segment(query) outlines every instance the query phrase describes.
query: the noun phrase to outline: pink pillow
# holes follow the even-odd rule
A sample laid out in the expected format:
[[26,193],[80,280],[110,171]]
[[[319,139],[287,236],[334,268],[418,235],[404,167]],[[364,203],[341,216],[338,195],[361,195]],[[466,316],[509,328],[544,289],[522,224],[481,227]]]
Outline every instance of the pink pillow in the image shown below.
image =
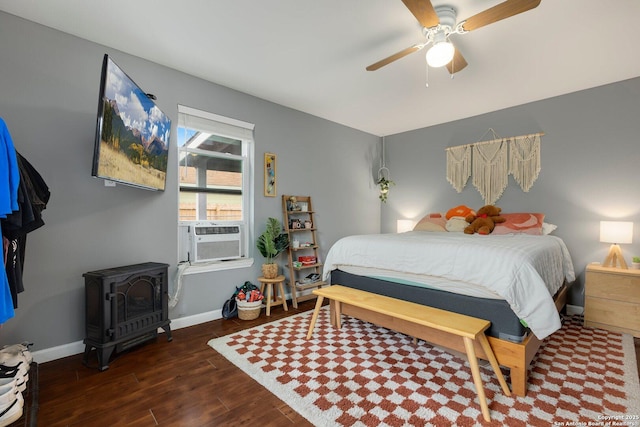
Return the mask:
[[497,224],[491,234],[501,235],[506,234],[518,234],[541,235],[543,234],[542,230],[544,218],[545,215],[541,213],[509,213],[507,214],[501,214],[506,220],[506,222]]
[[441,214],[429,214],[420,220],[416,225],[413,230],[416,231],[444,232],[446,232],[445,226],[447,221]]

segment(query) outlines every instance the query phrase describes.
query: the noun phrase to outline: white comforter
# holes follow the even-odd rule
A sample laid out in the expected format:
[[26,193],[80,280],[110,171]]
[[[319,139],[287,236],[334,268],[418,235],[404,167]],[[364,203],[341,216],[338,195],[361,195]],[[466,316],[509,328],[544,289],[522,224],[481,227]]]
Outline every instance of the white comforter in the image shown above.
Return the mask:
[[569,283],[576,279],[571,259],[563,240],[554,236],[507,235],[485,236],[476,234],[423,232],[415,231],[397,234],[361,235],[342,238],[332,246],[325,261],[323,276],[326,281],[332,270],[344,266],[370,267],[406,273],[432,276],[482,286],[499,295],[508,302],[516,315],[525,321],[532,331],[539,339],[543,339],[561,327],[560,320],[552,297],[562,284],[564,278]]

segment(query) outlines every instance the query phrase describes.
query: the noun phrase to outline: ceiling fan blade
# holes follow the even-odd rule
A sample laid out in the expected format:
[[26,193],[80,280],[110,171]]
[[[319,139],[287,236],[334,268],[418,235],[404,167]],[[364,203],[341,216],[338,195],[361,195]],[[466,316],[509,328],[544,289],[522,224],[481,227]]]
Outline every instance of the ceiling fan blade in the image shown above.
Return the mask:
[[409,10],[421,24],[424,27],[430,28],[439,24],[439,18],[430,0],[401,0]]
[[465,68],[468,65],[466,60],[460,52],[458,48],[455,48],[455,52],[452,61],[445,65],[451,75],[458,72]]
[[426,44],[417,44],[412,46],[394,54],[367,67],[366,68],[367,71],[374,71],[393,62],[406,56],[414,52],[422,49]]
[[541,0],[506,0],[506,1],[473,16],[466,20],[463,26],[464,30],[468,31],[472,31],[482,27],[512,16],[522,13],[537,7],[540,4]]

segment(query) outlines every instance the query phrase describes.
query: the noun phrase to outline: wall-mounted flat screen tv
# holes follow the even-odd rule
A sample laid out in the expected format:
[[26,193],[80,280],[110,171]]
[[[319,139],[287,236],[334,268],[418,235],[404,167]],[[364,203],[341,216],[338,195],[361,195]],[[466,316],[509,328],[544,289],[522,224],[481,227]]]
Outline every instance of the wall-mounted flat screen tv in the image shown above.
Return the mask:
[[147,95],[109,56],[105,54],[102,69],[92,171],[92,176],[115,182],[151,190],[165,190],[171,120],[154,104],[152,95]]

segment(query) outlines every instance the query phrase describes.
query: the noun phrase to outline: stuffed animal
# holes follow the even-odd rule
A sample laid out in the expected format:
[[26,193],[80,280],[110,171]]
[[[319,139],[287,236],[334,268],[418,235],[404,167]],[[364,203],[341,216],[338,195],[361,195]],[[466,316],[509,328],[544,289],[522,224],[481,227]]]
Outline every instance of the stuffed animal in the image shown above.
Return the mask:
[[472,209],[464,205],[460,205],[455,207],[448,210],[445,216],[446,216],[447,221],[453,217],[460,217],[465,218],[469,215],[473,215],[476,213]]
[[445,230],[452,232],[462,232],[468,225],[465,218],[469,215],[474,215],[475,211],[468,207],[464,205],[460,205],[455,207],[448,210],[445,215],[447,222],[445,226]]
[[465,218],[469,225],[464,229],[464,233],[469,234],[473,234],[476,232],[482,235],[489,235],[494,229],[496,223],[501,223],[506,221],[505,217],[499,216],[501,208],[491,205],[485,205],[477,211],[475,215],[469,215]]

